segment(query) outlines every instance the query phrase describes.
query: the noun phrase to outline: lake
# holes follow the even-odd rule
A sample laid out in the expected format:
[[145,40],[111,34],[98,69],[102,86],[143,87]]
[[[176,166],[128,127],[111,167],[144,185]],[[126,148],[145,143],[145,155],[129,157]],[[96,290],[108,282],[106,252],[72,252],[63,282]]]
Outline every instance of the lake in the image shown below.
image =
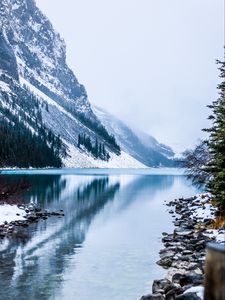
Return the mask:
[[159,258],[158,252],[162,248],[161,237],[162,231],[173,231],[172,218],[164,201],[180,197],[188,197],[193,195],[198,191],[186,179],[179,170],[173,169],[110,170],[86,169],[77,170],[72,169],[50,170],[36,170],[2,171],[3,176],[11,181],[17,181],[23,178],[29,182],[30,186],[24,196],[24,200],[27,204],[31,201],[50,211],[63,209],[65,217],[51,217],[46,220],[42,220],[21,231],[18,237],[0,241],[0,299],[38,299],[113,300],[139,300],[143,294],[151,292],[151,284],[154,279],[160,279],[165,275],[165,271],[155,263]]

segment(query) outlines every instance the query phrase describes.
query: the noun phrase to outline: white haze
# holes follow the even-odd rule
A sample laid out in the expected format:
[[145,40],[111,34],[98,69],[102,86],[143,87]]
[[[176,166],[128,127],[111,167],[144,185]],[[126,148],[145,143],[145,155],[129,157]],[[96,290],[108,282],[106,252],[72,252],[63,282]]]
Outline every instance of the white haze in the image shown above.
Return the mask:
[[205,106],[217,98],[216,86],[218,82],[218,74],[215,60],[223,58],[224,32],[224,7],[223,0],[102,0],[47,0],[37,0],[37,4],[52,22],[56,29],[67,42],[67,61],[80,82],[84,84],[87,90],[91,103],[101,106],[130,124],[136,126],[177,150],[182,150],[195,144],[198,138],[204,137],[201,128],[208,126],[207,118],[209,111]]

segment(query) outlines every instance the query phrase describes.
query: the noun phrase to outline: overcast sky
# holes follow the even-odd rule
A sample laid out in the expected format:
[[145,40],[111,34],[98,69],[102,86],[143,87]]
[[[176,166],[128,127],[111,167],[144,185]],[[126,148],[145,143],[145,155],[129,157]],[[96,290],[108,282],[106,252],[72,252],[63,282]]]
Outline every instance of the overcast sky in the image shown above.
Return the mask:
[[66,41],[67,47],[67,60],[79,81],[85,85],[91,103],[102,107],[129,123],[156,137],[160,141],[172,146],[176,150],[194,145],[198,138],[202,137],[201,129],[208,124],[206,120],[209,113],[206,105],[217,98],[216,86],[218,82],[218,74],[215,60],[223,57],[224,31],[224,0],[218,0],[62,0],[36,0],[37,4],[52,22],[56,29]]

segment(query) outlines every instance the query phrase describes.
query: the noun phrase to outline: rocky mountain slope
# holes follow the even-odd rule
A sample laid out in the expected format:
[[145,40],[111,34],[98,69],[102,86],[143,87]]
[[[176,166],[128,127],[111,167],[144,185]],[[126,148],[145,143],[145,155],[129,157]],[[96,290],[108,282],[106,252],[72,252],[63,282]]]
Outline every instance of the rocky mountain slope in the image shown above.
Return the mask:
[[[99,160],[107,161],[113,156],[120,156],[120,149],[115,140],[114,137],[110,136],[92,111],[84,86],[80,84],[73,73],[66,64],[66,47],[64,41],[54,29],[49,21],[36,6],[35,1],[31,0],[3,0],[0,4],[0,45],[1,57],[0,61],[1,87],[0,91],[1,111],[1,115],[5,117],[4,107],[8,108],[8,121],[12,123],[12,117],[17,117],[28,130],[32,131],[35,135],[39,135],[39,128],[38,117],[43,124],[55,137],[59,137],[64,148],[61,157],[65,166],[76,166],[85,165],[88,157],[90,159],[85,166],[95,166],[95,161]],[[24,115],[29,116],[30,112],[34,111],[35,104],[39,108],[34,112],[33,117],[34,124],[25,120]],[[35,98],[36,102],[30,99],[29,108],[24,104],[27,99],[21,99],[24,91],[26,91],[26,98]],[[78,135],[85,136],[85,142],[77,148],[78,139]],[[94,149],[96,141],[98,142],[98,149]],[[104,155],[102,154],[103,145],[105,150]]]
[[156,166],[175,166],[175,161],[173,160],[174,154],[173,150],[169,147],[163,144],[158,142],[155,138],[139,130],[130,127],[120,120],[114,116],[103,109],[95,106],[94,109],[95,114],[96,114],[108,131],[109,133],[114,135],[120,146],[123,151],[127,153],[131,156],[145,165],[149,167]]
[[[33,166],[100,167],[141,167],[152,165],[167,164],[168,159],[163,156],[159,163],[155,156],[158,149],[148,151],[149,158],[144,160],[144,152],[140,155],[141,150],[136,151],[136,155],[129,149],[138,146],[130,141],[129,130],[123,137],[108,129],[106,125],[93,111],[84,86],[79,83],[73,72],[68,66],[66,60],[66,46],[64,41],[54,29],[50,22],[37,7],[34,0],[1,0],[0,5],[0,118],[2,123],[7,124],[9,135],[0,130],[0,135],[12,138],[4,144],[4,156],[0,157],[0,166]],[[48,153],[52,156],[48,166],[45,158],[40,158],[41,164],[37,155],[31,153]],[[33,151],[22,151],[28,147],[30,142]],[[130,147],[124,147],[121,152],[119,144],[123,145],[128,143]],[[18,141],[17,145],[23,141],[19,148],[12,141]],[[29,142],[24,140],[26,136],[30,137]],[[149,148],[142,143],[142,148]],[[11,157],[6,157],[9,151]],[[42,150],[37,147],[41,144]],[[8,145],[12,148],[10,153]],[[29,165],[30,160],[34,162]]]

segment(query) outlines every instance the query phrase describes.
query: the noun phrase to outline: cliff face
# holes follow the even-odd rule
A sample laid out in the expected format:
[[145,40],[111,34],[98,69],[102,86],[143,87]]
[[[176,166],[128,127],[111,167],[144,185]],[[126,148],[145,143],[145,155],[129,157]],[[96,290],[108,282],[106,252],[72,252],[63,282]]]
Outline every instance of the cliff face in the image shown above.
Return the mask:
[[[43,126],[50,130],[52,135],[60,139],[63,146],[61,158],[66,166],[84,166],[88,167],[95,166],[95,160],[108,160],[111,155],[120,155],[120,150],[115,140],[107,131],[92,111],[84,86],[80,84],[72,71],[66,63],[66,49],[65,42],[55,30],[50,22],[37,7],[34,0],[1,0],[0,5],[0,103],[0,116],[7,119],[12,123],[12,118],[16,118],[34,134],[39,135],[39,127]],[[84,143],[78,146],[78,137],[85,137]],[[100,148],[94,149],[95,141]]]
[[0,33],[0,64],[2,73],[5,73],[17,80],[19,79],[18,71],[17,66],[16,58],[14,54],[14,52],[10,45],[7,42],[5,38],[1,32]]
[[[18,132],[14,130],[15,123],[24,130],[23,135],[29,135],[28,131],[40,139],[54,151],[52,161],[56,161],[54,156],[58,156],[62,161],[62,165],[73,167],[136,167],[164,165],[170,165],[170,160],[166,157],[168,153],[163,153],[162,149],[171,154],[172,150],[160,145],[154,139],[153,146],[149,142],[145,143],[129,128],[111,117],[102,118],[102,114],[98,114],[98,110],[93,111],[87,96],[84,86],[78,82],[77,78],[67,64],[66,59],[66,46],[64,41],[54,29],[51,23],[38,8],[34,0],[1,0],[0,5],[0,120],[10,123],[11,129],[15,137]],[[20,155],[16,147],[17,155],[19,160]],[[0,156],[1,165],[5,164]],[[25,166],[29,166],[28,160]],[[120,147],[117,142],[121,145],[122,153]],[[58,166],[60,164],[56,158]]]
[[25,79],[45,93],[58,103],[72,110],[75,105],[75,111],[87,114],[89,118],[95,118],[90,106],[84,86],[79,83],[73,73],[66,64],[66,47],[64,41],[54,29],[49,21],[36,6],[35,1],[31,0],[3,0],[1,3],[1,27],[4,35],[13,49],[17,59],[19,76]]

